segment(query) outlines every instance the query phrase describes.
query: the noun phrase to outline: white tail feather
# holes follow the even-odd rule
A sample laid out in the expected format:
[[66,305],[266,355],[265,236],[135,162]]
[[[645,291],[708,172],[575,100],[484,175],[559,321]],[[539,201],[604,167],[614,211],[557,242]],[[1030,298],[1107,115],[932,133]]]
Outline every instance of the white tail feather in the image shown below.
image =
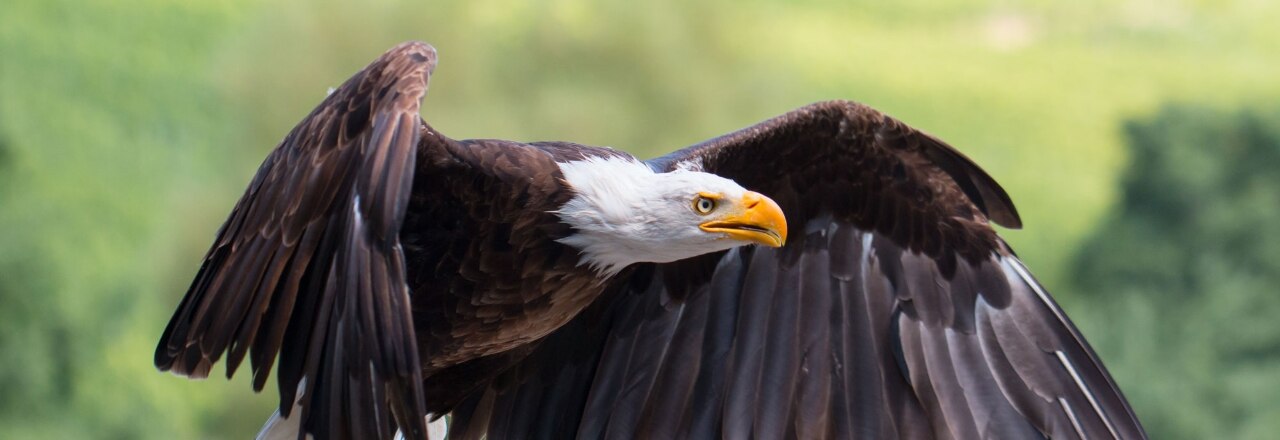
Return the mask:
[[[256,437],[256,440],[296,440],[300,431],[300,424],[297,417],[291,419],[282,417],[278,409],[266,422]],[[429,415],[428,420],[428,440],[442,440],[446,438],[448,433],[447,417],[441,417],[432,422]],[[300,382],[296,395],[300,397],[304,395],[306,388],[306,377]],[[301,406],[296,401],[290,414],[295,415],[301,414]],[[404,440],[403,434],[397,430],[394,440]],[[313,439],[313,435],[306,435],[307,440]]]
[[[300,425],[297,417],[291,418],[285,418],[281,416],[277,409],[267,421],[256,437],[256,440],[297,440],[300,429]],[[295,415],[299,414],[300,409],[296,405],[293,414]],[[311,440],[312,436],[309,435],[306,437]]]
[[[282,417],[278,410],[266,421],[255,440],[297,440],[300,428],[297,418],[290,419]],[[428,422],[428,440],[442,440],[448,437],[448,425],[446,416],[433,421]],[[397,430],[395,440],[406,440],[401,432]],[[298,414],[299,409],[296,405],[293,414]],[[312,439],[312,435],[308,435],[306,439]]]
[[[448,428],[447,417],[441,417],[434,421],[430,421],[430,415],[428,418],[428,440],[443,440],[447,438]],[[394,440],[406,440],[402,432],[397,431]]]

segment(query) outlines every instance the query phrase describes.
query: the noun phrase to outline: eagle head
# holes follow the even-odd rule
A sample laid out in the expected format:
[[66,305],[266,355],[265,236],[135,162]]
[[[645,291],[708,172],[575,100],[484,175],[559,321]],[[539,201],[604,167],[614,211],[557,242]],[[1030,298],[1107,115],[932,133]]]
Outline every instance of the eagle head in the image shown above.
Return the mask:
[[629,157],[587,158],[559,164],[565,182],[573,192],[572,198],[555,213],[573,229],[573,233],[558,241],[579,249],[582,254],[580,264],[589,266],[602,275],[613,275],[630,264],[644,262],[669,262],[749,244],[779,247],[785,243],[787,232],[786,219],[780,207],[768,197],[745,189],[734,181],[709,173],[683,169],[663,173],[655,172],[645,164]]

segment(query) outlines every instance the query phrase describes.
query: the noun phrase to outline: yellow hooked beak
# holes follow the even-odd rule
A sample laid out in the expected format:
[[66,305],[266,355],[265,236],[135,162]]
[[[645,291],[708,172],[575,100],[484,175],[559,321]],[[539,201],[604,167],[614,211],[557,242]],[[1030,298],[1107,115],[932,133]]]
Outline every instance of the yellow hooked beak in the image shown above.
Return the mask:
[[781,209],[773,200],[759,193],[747,191],[741,199],[725,209],[725,214],[703,223],[698,226],[706,232],[726,234],[729,238],[778,248],[785,244],[787,233],[786,219]]

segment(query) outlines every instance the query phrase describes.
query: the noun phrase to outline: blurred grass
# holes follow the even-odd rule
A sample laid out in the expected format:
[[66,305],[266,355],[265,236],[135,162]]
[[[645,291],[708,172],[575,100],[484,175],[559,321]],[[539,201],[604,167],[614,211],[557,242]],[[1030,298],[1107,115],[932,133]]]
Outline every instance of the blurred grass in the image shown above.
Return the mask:
[[[247,383],[191,382],[156,373],[150,363],[152,346],[221,221],[268,150],[333,87],[391,45],[413,38],[433,43],[442,56],[422,113],[428,122],[450,136],[565,140],[624,148],[646,157],[740,128],[813,101],[845,97],[867,103],[945,139],[975,159],[1010,190],[1028,229],[1004,233],[1050,289],[1065,284],[1067,260],[1115,197],[1115,175],[1125,161],[1119,124],[1129,116],[1149,114],[1167,100],[1192,101],[1227,107],[1280,97],[1280,6],[1262,1],[906,2],[712,2],[548,0],[530,3],[494,0],[432,4],[283,1],[175,2],[128,0],[91,2],[12,0],[0,4],[0,348],[0,438],[247,437],[266,418],[275,397],[250,395]],[[1069,313],[1078,297],[1059,291]]]

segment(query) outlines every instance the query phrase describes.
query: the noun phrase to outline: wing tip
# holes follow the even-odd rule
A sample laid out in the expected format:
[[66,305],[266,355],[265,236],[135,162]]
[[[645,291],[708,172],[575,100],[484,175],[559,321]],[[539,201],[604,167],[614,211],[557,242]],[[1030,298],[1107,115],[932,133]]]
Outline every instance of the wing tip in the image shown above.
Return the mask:
[[990,221],[1009,229],[1019,229],[1023,226],[1021,219],[1011,198],[1002,186],[972,159],[945,142],[923,131],[911,129],[918,135],[924,138],[926,156],[947,174],[970,200]]
[[989,219],[998,225],[1010,229],[1020,229],[1024,226],[1016,207],[1001,188],[1000,194],[1004,197],[1000,205],[994,206],[995,210],[990,206],[986,207],[985,212]]
[[174,349],[163,341],[156,351],[154,359],[154,364],[158,371],[171,373],[177,376],[195,379],[204,379],[208,377],[216,360],[203,355],[200,351],[190,347],[186,349]]

